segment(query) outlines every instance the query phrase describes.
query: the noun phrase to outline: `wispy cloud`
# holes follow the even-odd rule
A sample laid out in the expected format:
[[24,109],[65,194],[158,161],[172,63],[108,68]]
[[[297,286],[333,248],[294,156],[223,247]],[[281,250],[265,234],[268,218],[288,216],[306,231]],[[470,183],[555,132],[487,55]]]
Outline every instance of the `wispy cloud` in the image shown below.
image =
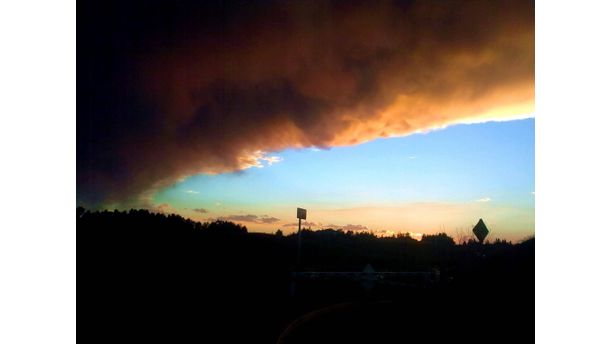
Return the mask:
[[191,209],[194,211],[198,213],[204,214],[209,212],[207,211],[209,210],[207,210],[203,208],[193,208],[195,209]]
[[241,222],[256,223],[263,224],[269,224],[276,223],[280,221],[278,218],[265,215],[261,216],[256,215],[252,214],[246,215],[232,215],[215,218],[218,220],[230,221]]
[[341,225],[336,225],[330,224],[324,227],[328,228],[339,229],[345,231],[351,231],[355,232],[362,231],[367,231],[369,230],[367,226],[362,225],[358,224],[354,225],[353,224]]
[[261,158],[261,160],[266,161],[268,165],[273,165],[271,164],[277,163],[282,161],[282,158],[278,156],[265,156]]
[[220,217],[217,219],[222,220],[230,221],[247,222],[256,222],[259,216],[250,214],[248,215],[231,215],[223,217]]
[[264,168],[264,162],[269,166],[276,163],[281,162],[283,159],[279,156],[267,155],[267,153],[260,150],[256,150],[252,155],[248,156],[242,157],[242,168],[251,168],[249,167]]
[[417,156],[415,155],[411,155],[407,157],[409,158],[407,159],[413,160],[417,158]]
[[477,202],[490,202],[491,200],[491,198],[489,197],[485,197],[475,200]]
[[[320,223],[304,221],[302,223],[302,227],[313,227],[317,228],[322,226],[321,225]],[[282,227],[293,227],[297,228],[298,227],[298,223],[296,222],[292,223],[283,224]]]
[[199,191],[191,190],[186,190],[183,192],[190,194],[199,194]]
[[167,203],[162,203],[164,204],[160,204],[151,208],[152,211],[155,212],[166,214],[168,214],[176,212],[174,208],[169,204]]
[[280,221],[280,219],[273,217],[260,217],[259,220],[260,223],[265,223],[267,224],[276,223]]
[[[302,221],[302,228],[327,229],[332,229],[357,232],[362,231],[370,231],[370,229],[366,226],[358,224],[337,225],[335,224],[326,224],[315,222]],[[283,225],[283,227],[297,228],[299,223],[295,222],[293,223],[288,223]]]

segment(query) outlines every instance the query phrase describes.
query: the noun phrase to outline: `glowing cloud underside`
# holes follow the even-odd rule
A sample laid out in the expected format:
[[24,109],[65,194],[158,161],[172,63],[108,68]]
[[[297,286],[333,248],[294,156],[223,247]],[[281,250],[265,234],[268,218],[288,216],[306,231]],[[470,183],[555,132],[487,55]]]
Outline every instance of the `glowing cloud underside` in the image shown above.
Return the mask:
[[[450,2],[416,1],[402,5],[392,2],[370,2],[362,4],[316,2],[290,2],[235,11],[227,21],[212,28],[205,23],[190,27],[191,32],[167,46],[156,43],[156,33],[139,43],[145,53],[136,55],[133,72],[112,77],[128,91],[113,92],[113,114],[97,109],[80,112],[80,130],[92,133],[82,139],[88,153],[78,155],[78,196],[81,203],[100,204],[144,205],[155,191],[187,176],[199,173],[220,173],[276,163],[278,159],[265,153],[300,147],[326,147],[352,145],[383,137],[407,135],[461,123],[475,123],[529,117],[534,111],[534,7],[533,1],[497,2],[488,1]],[[102,118],[106,121],[120,121],[121,125],[107,125],[103,131],[94,125]]]

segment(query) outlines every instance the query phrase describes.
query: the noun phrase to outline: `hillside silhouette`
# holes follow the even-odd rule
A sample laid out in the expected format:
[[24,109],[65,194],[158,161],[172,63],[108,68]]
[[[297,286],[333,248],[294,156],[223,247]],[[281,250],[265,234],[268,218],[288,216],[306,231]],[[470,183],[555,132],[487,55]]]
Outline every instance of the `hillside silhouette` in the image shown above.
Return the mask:
[[[116,211],[89,211],[77,207],[78,273],[79,299],[77,303],[82,341],[95,343],[148,341],[237,343],[404,342],[443,342],[446,335],[457,342],[533,341],[534,321],[534,238],[515,244],[504,241],[482,244],[472,241],[458,246],[447,234],[424,235],[420,242],[407,235],[379,237],[367,232],[347,232],[331,229],[302,232],[301,267],[296,266],[297,235],[249,233],[245,226],[225,221],[200,223],[179,216],[154,213],[144,210]],[[364,287],[364,276],[350,277],[323,274],[327,278],[300,279],[295,271],[359,273],[368,265],[377,272],[389,272],[389,278],[371,281]],[[423,272],[428,278],[394,277],[393,272]]]

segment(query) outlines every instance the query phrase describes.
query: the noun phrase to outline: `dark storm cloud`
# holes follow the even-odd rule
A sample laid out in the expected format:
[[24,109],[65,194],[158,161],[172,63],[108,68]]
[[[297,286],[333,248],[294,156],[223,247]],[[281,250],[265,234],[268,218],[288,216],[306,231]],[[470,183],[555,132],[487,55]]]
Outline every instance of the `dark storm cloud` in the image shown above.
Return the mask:
[[409,134],[455,123],[502,119],[533,112],[534,50],[534,5],[532,1],[422,1],[343,2],[321,1],[263,2],[149,2],[88,3],[79,6],[77,68],[77,178],[78,202],[90,205],[146,205],[155,191],[191,174],[235,171],[261,164],[267,153],[291,147],[329,147],[355,144],[381,137]]

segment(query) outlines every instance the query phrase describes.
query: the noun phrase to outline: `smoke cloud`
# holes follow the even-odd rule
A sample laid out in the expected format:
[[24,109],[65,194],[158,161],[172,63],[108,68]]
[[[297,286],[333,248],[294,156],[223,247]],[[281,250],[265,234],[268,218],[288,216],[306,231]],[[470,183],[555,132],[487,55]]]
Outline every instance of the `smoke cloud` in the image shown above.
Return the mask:
[[146,205],[156,191],[193,174],[230,172],[280,161],[272,153],[288,148],[349,146],[382,137],[407,135],[453,124],[509,119],[532,114],[534,107],[534,1],[401,1],[353,2],[311,1],[198,4],[186,2],[96,3],[80,6],[78,35],[77,172],[77,202],[91,206]]

